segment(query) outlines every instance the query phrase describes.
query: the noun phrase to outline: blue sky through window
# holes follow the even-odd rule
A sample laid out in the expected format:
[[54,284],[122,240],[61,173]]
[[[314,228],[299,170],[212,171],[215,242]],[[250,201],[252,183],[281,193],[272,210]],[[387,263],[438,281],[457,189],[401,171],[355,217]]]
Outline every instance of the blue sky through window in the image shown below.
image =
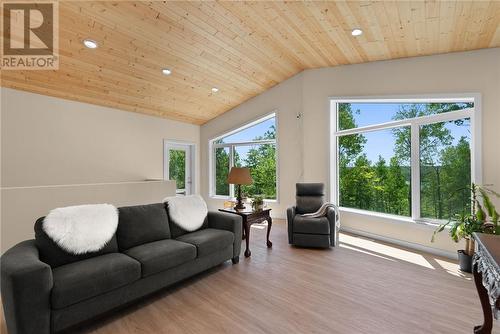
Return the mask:
[[265,132],[271,129],[272,126],[275,125],[275,117],[269,119],[250,127],[228,136],[222,138],[224,143],[240,142],[245,141],[249,141],[253,140],[257,137],[264,136]]
[[[354,120],[358,127],[384,123],[392,121],[398,110],[404,105],[409,104],[395,103],[352,103],[351,106],[353,113]],[[394,155],[394,144],[395,140],[390,130],[381,130],[379,131],[367,132],[363,134],[367,140],[364,146],[363,151],[371,162],[375,164],[380,154],[388,164],[390,160]],[[445,125],[450,132],[453,138],[452,144],[456,145],[459,139],[463,136],[467,137],[470,141],[471,136],[470,131],[470,122],[466,121],[461,127],[452,122]]]
[[[392,121],[396,113],[399,109],[402,104],[396,103],[351,103],[351,109],[357,125],[359,127],[383,123]],[[359,110],[359,113],[355,112]]]
[[[276,122],[275,117],[269,119],[248,128],[242,130],[231,135],[222,138],[223,142],[225,143],[244,142],[251,141],[258,137],[263,137],[266,132],[271,129],[272,126],[275,126]],[[248,151],[253,147],[251,146],[240,146],[237,151],[242,161],[246,159]]]

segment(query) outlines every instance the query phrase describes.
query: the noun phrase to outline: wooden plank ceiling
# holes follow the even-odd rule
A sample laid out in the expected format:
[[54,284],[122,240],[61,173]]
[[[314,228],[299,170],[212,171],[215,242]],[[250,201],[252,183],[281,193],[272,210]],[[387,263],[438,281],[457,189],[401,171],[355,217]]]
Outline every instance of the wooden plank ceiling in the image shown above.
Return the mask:
[[[2,86],[198,124],[202,124],[305,69],[493,47],[500,47],[500,1],[422,1],[284,2],[111,2],[107,1],[87,2],[60,2],[60,69],[56,71],[2,71]],[[81,43],[86,37],[99,42],[98,49],[87,49]],[[358,27],[365,33],[358,37],[351,36],[351,30]],[[169,76],[161,75],[161,69],[165,67],[172,69],[173,73]],[[211,87],[219,87],[219,93],[212,93]]]

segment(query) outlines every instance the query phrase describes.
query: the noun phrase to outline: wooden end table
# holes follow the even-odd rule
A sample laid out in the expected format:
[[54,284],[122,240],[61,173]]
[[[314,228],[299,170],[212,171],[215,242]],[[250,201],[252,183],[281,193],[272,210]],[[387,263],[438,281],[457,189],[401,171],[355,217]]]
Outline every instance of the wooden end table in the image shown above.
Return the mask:
[[242,233],[242,240],[246,240],[246,249],[244,253],[245,257],[251,257],[251,252],[249,248],[250,226],[255,223],[261,223],[264,221],[268,222],[266,242],[268,248],[272,248],[272,243],[269,239],[270,232],[272,225],[272,220],[270,214],[271,209],[269,208],[257,211],[247,209],[241,210],[236,210],[232,208],[226,209],[219,209],[219,211],[238,215],[242,217],[243,226]]
[[473,233],[476,248],[473,260],[473,273],[475,285],[478,293],[483,312],[484,321],[482,325],[474,326],[474,333],[479,334],[491,334],[493,326],[493,315],[500,313],[500,236],[480,233]]

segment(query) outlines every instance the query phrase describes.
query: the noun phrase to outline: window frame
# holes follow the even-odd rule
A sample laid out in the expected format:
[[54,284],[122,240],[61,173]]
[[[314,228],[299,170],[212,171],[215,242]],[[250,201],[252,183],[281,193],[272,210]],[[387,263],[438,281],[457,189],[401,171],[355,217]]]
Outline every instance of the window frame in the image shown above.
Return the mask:
[[[439,220],[421,217],[420,204],[421,187],[420,180],[420,126],[428,124],[450,121],[466,118],[470,118],[471,142],[471,181],[478,184],[482,184],[481,153],[481,95],[477,93],[466,93],[462,94],[435,94],[400,96],[384,96],[380,97],[374,96],[362,97],[330,97],[330,138],[329,142],[330,148],[329,174],[330,187],[329,197],[332,202],[339,205],[339,137],[346,135],[363,133],[405,126],[409,126],[411,135],[411,157],[410,155],[412,201],[411,206],[411,216],[408,217],[354,208],[340,207],[344,211],[354,212],[374,216],[392,218],[402,221],[434,225],[439,224]],[[475,107],[440,114],[424,116],[409,119],[392,121],[350,129],[342,130],[337,130],[338,118],[338,103],[452,103],[454,102],[473,102]]]
[[[217,148],[229,148],[229,169],[234,166],[234,162],[233,158],[234,148],[240,146],[258,145],[267,144],[274,144],[276,151],[275,159],[276,163],[276,199],[264,199],[265,202],[274,203],[279,203],[279,150],[278,139],[279,135],[278,128],[278,115],[277,110],[273,110],[272,112],[259,117],[253,120],[215,137],[209,140],[209,198],[228,200],[235,198],[235,186],[231,184],[229,186],[229,196],[217,195],[215,187],[216,169],[215,152]],[[248,141],[239,141],[216,144],[215,142],[220,139],[234,134],[268,120],[274,118],[276,130],[275,139]]]

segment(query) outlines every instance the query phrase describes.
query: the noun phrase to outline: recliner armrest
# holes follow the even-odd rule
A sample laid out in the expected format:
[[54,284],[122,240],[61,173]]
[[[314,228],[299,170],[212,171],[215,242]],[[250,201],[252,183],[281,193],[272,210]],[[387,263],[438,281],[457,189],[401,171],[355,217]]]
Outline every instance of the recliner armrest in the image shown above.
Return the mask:
[[50,297],[53,284],[52,270],[50,266],[39,259],[39,253],[34,240],[27,240],[16,245],[3,254],[1,258],[1,294],[7,328],[10,334],[50,334],[50,328],[51,310],[50,303]]
[[292,207],[287,208],[287,216],[288,234],[289,244],[292,244],[293,242],[293,220],[296,214],[296,206],[292,206]]
[[230,231],[234,233],[233,252],[233,263],[235,258],[239,257],[240,252],[241,248],[242,232],[242,218],[235,214],[226,213],[217,211],[209,211],[207,216],[208,220],[208,227],[218,229]]
[[327,210],[326,216],[329,222],[330,228],[330,236],[331,234],[330,241],[330,245],[336,247],[339,243],[339,227],[337,223],[336,213],[334,208],[330,207]]

